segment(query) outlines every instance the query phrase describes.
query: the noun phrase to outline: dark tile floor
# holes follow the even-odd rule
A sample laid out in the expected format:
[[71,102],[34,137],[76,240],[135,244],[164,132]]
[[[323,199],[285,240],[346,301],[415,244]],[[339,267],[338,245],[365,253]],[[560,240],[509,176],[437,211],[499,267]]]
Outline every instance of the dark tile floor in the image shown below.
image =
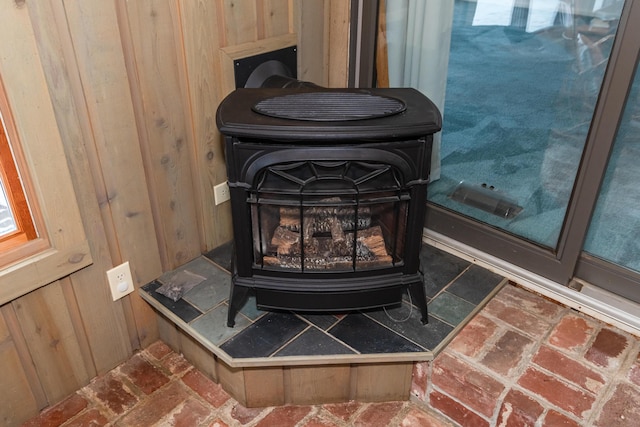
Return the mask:
[[[388,355],[399,353],[415,354],[417,360],[429,360],[499,289],[506,282],[502,277],[433,247],[424,245],[420,255],[425,277],[425,286],[428,298],[429,324],[423,325],[420,321],[420,313],[406,298],[401,305],[382,309],[343,313],[317,314],[282,312],[267,312],[256,309],[255,298],[250,297],[236,318],[235,328],[226,327],[227,305],[231,281],[230,274],[231,244],[227,244],[194,260],[142,287],[141,296],[186,332],[219,355],[223,353],[235,361],[247,358],[262,358],[277,359],[290,356],[306,356],[313,357],[331,355],[345,356]],[[201,281],[176,302],[155,291],[164,284],[173,283],[198,276]]]

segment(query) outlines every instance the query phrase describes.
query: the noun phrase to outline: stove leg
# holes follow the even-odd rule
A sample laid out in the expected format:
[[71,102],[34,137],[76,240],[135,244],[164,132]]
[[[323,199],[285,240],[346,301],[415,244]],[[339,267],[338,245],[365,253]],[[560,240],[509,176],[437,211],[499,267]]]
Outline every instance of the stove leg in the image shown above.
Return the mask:
[[235,318],[238,312],[244,305],[246,301],[249,292],[249,288],[242,286],[234,285],[232,282],[230,296],[228,304],[229,304],[227,320],[227,326],[231,328],[235,326]]
[[419,281],[410,284],[408,288],[413,302],[415,306],[419,308],[421,312],[421,322],[426,325],[428,322],[428,316],[426,295],[423,281]]

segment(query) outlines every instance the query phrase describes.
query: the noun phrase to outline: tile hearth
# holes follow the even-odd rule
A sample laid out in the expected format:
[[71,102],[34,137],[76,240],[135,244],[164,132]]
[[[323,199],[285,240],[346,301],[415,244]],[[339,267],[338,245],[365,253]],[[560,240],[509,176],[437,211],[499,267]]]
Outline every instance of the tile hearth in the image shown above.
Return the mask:
[[[431,360],[506,282],[504,278],[445,252],[425,244],[420,255],[424,272],[429,311],[429,324],[421,325],[419,312],[406,297],[401,305],[382,309],[343,313],[313,313],[269,312],[257,310],[254,298],[249,299],[236,318],[235,328],[226,327],[230,280],[231,244],[226,244],[164,275],[140,289],[140,295],[158,311],[230,366],[280,366],[290,364],[300,365]],[[185,271],[206,278],[176,302],[155,291],[163,284]]]

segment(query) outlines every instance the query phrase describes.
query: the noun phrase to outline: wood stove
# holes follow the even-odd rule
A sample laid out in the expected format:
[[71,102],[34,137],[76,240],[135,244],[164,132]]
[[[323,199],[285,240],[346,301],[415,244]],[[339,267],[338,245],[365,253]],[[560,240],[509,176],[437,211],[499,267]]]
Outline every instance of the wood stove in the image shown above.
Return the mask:
[[254,293],[259,308],[299,311],[346,311],[400,304],[405,290],[421,313],[423,323],[427,323],[427,305],[419,256],[422,240],[433,134],[441,129],[441,116],[434,104],[418,91],[410,89],[327,89],[310,87],[237,89],[222,102],[217,112],[217,124],[225,139],[225,150],[234,232],[234,260],[227,326],[234,326],[236,313],[244,304],[250,292]]

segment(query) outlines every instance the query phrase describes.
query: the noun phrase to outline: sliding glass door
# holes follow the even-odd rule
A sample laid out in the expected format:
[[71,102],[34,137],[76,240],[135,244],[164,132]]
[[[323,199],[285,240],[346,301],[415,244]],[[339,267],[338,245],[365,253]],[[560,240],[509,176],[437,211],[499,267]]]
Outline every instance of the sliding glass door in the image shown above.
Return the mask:
[[[640,162],[638,111],[640,104],[634,87],[606,177],[604,171],[613,143],[636,61],[639,40],[628,23],[638,18],[639,0],[533,0],[385,0],[380,3],[377,60],[378,85],[411,86],[422,91],[439,105],[443,114],[443,129],[433,157],[427,227],[556,281],[566,284],[573,276],[580,259],[596,258],[634,270],[640,269],[640,246],[631,232],[640,233],[640,191],[630,191],[640,185],[640,174],[629,170],[629,166]],[[596,209],[588,236],[589,219]],[[639,246],[637,252],[628,252],[633,245]],[[594,208],[603,181],[598,207]]]
[[[616,136],[599,193],[595,210],[591,219],[584,245],[584,251],[578,266],[577,275],[606,289],[630,299],[638,301],[639,288],[636,277],[640,271],[640,75],[636,65],[634,82],[628,95],[623,117]],[[608,274],[602,273],[608,270]]]

